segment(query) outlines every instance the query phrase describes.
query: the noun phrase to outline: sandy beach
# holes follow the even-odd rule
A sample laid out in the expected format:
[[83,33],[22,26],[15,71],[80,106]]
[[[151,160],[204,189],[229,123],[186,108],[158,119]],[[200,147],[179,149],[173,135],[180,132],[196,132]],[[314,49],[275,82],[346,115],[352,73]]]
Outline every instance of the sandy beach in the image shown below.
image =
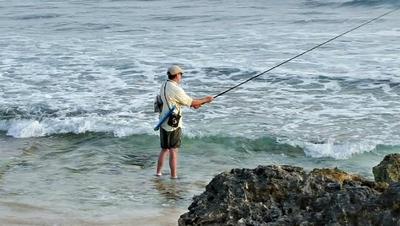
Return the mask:
[[1,225],[6,225],[15,226],[20,225],[29,226],[62,225],[68,226],[66,225],[86,226],[95,225],[104,226],[108,225],[123,226],[141,225],[156,226],[176,226],[179,216],[186,211],[183,209],[171,208],[165,209],[160,212],[152,213],[148,211],[142,215],[132,210],[132,214],[124,213],[120,215],[110,216],[87,217],[69,213],[59,213],[50,209],[41,208],[30,205],[8,202],[0,202],[0,219]]

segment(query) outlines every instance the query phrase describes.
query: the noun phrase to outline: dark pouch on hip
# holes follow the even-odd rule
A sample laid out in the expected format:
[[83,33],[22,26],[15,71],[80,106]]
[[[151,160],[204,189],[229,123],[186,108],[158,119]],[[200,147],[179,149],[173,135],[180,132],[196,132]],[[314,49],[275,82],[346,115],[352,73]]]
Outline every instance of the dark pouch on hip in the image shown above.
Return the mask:
[[154,101],[154,112],[157,113],[161,113],[162,111],[163,106],[163,102],[161,96],[159,95],[157,95]]
[[174,113],[172,113],[168,120],[167,124],[172,127],[176,127],[174,128],[178,127],[181,116],[181,115]]

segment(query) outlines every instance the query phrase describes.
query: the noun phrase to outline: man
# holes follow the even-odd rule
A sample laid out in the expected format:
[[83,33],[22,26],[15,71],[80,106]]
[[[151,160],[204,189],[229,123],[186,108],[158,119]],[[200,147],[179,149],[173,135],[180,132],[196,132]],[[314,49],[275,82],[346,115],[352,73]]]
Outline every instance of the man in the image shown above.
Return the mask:
[[[162,113],[161,111],[160,117],[168,113],[173,106],[176,106],[174,113],[181,116],[182,112],[180,107],[185,106],[192,107],[196,110],[206,103],[210,103],[213,99],[212,95],[199,99],[194,99],[187,95],[183,89],[180,86],[183,74],[183,70],[177,65],[173,65],[167,70],[168,80],[161,86],[160,95],[163,102]],[[169,154],[169,163],[171,174],[171,178],[175,179],[178,177],[177,173],[178,153],[181,143],[181,139],[182,133],[181,129],[182,125],[182,117],[177,117],[174,124],[171,120],[167,120],[160,126],[160,135],[161,151],[159,155],[156,174],[158,176],[162,176],[162,169],[165,157]]]

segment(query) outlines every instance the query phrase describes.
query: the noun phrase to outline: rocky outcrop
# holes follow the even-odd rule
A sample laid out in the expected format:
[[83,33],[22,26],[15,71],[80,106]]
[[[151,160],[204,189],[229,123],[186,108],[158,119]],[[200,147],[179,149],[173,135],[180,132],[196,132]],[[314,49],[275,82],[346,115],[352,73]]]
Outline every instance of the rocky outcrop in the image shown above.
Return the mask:
[[356,175],[352,175],[338,169],[316,169],[307,173],[301,167],[273,165],[269,166],[260,166],[255,169],[235,169],[218,175],[207,185],[204,193],[195,197],[187,212],[180,217],[179,226],[190,225],[332,225],[400,225],[400,183],[393,183],[389,184],[372,182]]
[[375,181],[380,182],[392,183],[393,182],[400,182],[400,154],[395,153],[397,154],[390,154],[386,156],[380,164],[374,167],[373,168],[373,172],[375,179]]

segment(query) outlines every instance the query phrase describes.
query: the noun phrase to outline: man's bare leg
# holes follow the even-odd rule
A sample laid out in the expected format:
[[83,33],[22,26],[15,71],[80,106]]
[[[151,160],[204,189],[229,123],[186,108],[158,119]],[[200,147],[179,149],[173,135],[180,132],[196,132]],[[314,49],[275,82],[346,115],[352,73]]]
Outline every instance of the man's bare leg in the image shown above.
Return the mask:
[[177,179],[175,178],[179,177],[177,175],[178,155],[178,148],[173,148],[169,149],[169,155],[170,153],[169,162],[171,173],[171,178]]
[[161,176],[162,174],[162,169],[166,155],[168,155],[170,149],[161,149],[161,151],[159,155],[157,166],[156,176],[157,174],[157,176]]

